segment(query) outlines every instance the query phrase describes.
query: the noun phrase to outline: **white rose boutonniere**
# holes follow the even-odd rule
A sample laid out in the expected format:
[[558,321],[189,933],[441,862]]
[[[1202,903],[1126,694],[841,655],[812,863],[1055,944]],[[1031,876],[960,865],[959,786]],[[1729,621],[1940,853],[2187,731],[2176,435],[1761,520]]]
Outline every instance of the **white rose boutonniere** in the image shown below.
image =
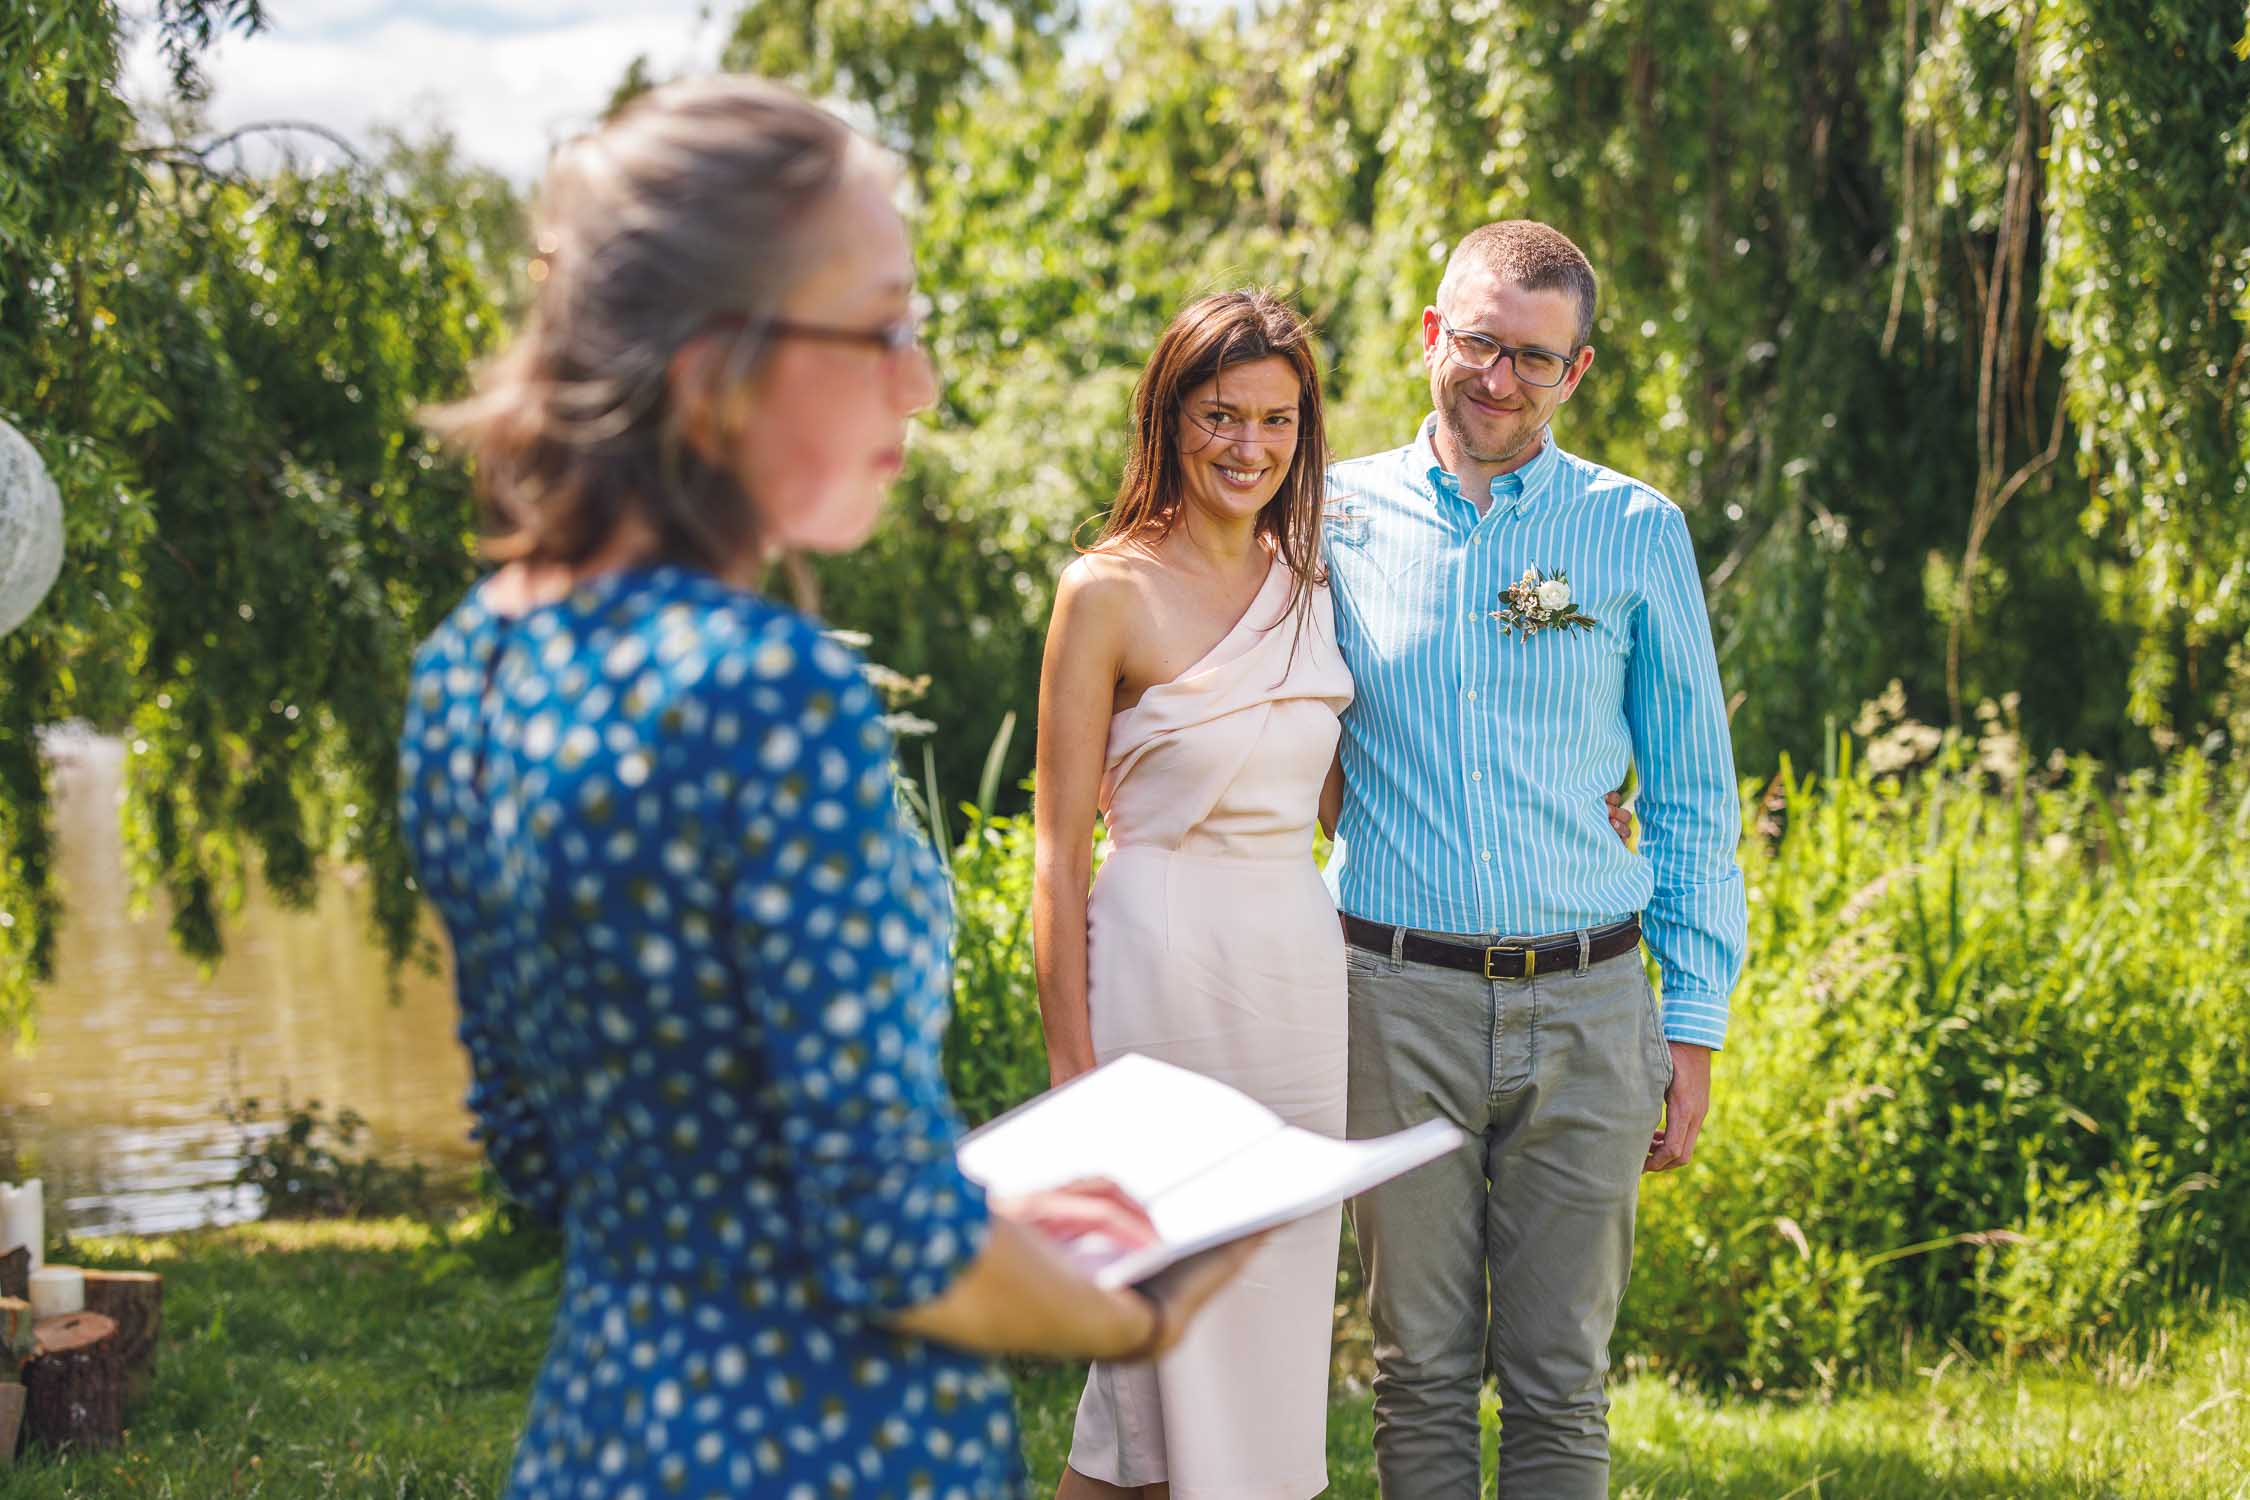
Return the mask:
[[1500,622],[1503,635],[1529,637],[1544,629],[1592,629],[1598,621],[1578,608],[1567,574],[1558,569],[1547,573],[1534,566],[1526,568],[1521,577],[1502,591],[1501,608],[1490,612],[1490,617]]

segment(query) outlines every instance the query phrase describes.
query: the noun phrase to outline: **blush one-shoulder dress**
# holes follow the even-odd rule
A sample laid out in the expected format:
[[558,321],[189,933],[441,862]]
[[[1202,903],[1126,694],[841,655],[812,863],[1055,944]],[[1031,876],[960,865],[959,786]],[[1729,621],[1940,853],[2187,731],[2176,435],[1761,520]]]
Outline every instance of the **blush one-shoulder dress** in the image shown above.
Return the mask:
[[[1248,612],[1202,660],[1112,719],[1100,802],[1113,842],[1089,896],[1089,1015],[1097,1060],[1139,1052],[1230,1083],[1301,1128],[1341,1137],[1345,1124],[1347,1014],[1343,943],[1334,907],[1312,857],[1318,801],[1353,685],[1335,644],[1329,594],[1316,588],[1303,624],[1291,606],[1292,574],[1277,560]],[[1326,1487],[1325,1424],[1339,1217],[1333,1208],[1280,1230],[1204,1313],[1178,1347],[1156,1365],[1093,1365],[1077,1416],[1070,1466],[1090,1477],[1127,1487],[1168,1481],[1177,1500],[1305,1500]]]

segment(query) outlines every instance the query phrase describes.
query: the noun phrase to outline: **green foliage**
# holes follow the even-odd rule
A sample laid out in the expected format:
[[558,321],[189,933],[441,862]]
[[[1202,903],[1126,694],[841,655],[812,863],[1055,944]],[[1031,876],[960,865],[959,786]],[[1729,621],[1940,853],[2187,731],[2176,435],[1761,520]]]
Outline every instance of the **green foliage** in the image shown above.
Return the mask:
[[2041,60],[2033,90],[2052,121],[2046,164],[2051,266],[2041,288],[2043,311],[2062,346],[2065,399],[2079,438],[2079,467],[2094,491],[2083,520],[2088,530],[2115,540],[2132,562],[2115,581],[2105,611],[2139,625],[2130,708],[2140,722],[2188,729],[2198,723],[2214,682],[2243,687],[2244,661],[2227,653],[2250,632],[2250,321],[2250,65],[2230,43],[2241,7],[2133,0],[2080,0],[2042,6],[2028,41]]
[[[1980,1353],[2056,1355],[2146,1338],[2239,1266],[2250,1217],[2250,1070],[2236,1041],[2250,1014],[2239,956],[2250,949],[2250,770],[2218,770],[2194,753],[2115,785],[2085,761],[2025,771],[2018,742],[1997,712],[1980,743],[1948,738],[1931,765],[1906,772],[1841,751],[1834,775],[1780,774],[1748,807],[1752,953],[1707,1130],[1690,1174],[1650,1184],[1623,1337],[1675,1370],[1762,1387],[1826,1384],[1906,1332],[1968,1338]],[[1869,746],[1877,762],[1928,744],[1890,728]]]
[[1958,6],[1601,5],[1566,0],[1287,0],[1267,7],[1124,6],[1095,23],[1102,45],[1074,51],[989,47],[979,68],[939,67],[914,105],[821,49],[888,45],[856,21],[815,46],[817,5],[751,5],[734,55],[849,94],[916,151],[917,220],[945,390],[939,439],[927,445],[877,546],[822,570],[834,617],[887,638],[902,619],[914,636],[892,659],[949,685],[932,702],[943,783],[960,797],[1000,709],[1033,702],[1040,629],[1072,530],[1114,492],[1130,378],[1168,314],[1195,292],[1250,280],[1289,287],[1326,330],[1336,445],[1347,454],[1404,442],[1425,406],[1413,328],[1450,241],[1484,218],[1528,214],[1563,225],[1587,249],[1605,283],[1597,363],[1558,429],[1564,444],[1652,481],[1686,506],[1705,567],[1744,768],[1817,753],[1826,727],[1899,676],[1917,713],[1962,724],[1978,699],[2020,691],[2026,736],[2128,767],[2250,720],[2250,521],[2242,382],[2250,322],[2250,68],[2229,50],[2243,24],[2237,0],[2046,0]]
[[2137,1141],[2123,1164],[2102,1168],[2091,1182],[2044,1175],[2035,1166],[2027,1177],[2021,1234],[1997,1238],[1995,1253],[1980,1257],[1976,1268],[1974,1325],[1977,1341],[2011,1361],[2030,1355],[2067,1353],[2114,1334],[2123,1318],[2144,1317],[2173,1291],[2160,1273],[2179,1264],[2179,1233],[2191,1221],[2174,1211],[2185,1196],[2213,1185],[2206,1176],[2189,1177],[2168,1193],[2141,1159],[2153,1155],[2153,1144]]
[[257,1192],[262,1217],[280,1219],[426,1216],[436,1207],[436,1194],[426,1169],[420,1163],[387,1161],[361,1148],[367,1121],[348,1107],[328,1115],[317,1098],[294,1104],[285,1094],[269,1112],[256,1096],[227,1100],[222,1113],[239,1135],[240,1154],[232,1185]]
[[954,975],[954,1018],[945,1041],[944,1062],[952,1095],[969,1123],[981,1123],[1047,1088],[1049,1077],[1033,963],[1031,908],[1034,831],[1030,817],[986,816],[970,808],[968,830],[952,858],[957,924]]
[[[909,476],[886,524],[861,552],[819,565],[823,610],[873,637],[886,661],[933,680],[916,708],[936,726],[932,742],[943,802],[969,798],[982,773],[982,758],[1008,714],[1035,703],[1045,627],[1059,557],[1067,557],[1085,496],[1121,469],[1130,374],[1121,368],[1087,380],[1060,381],[1051,362],[1031,355],[1022,362],[1034,368],[992,396],[1000,417],[987,426],[952,428],[926,435],[911,451]],[[1030,771],[1033,735],[1014,736],[999,785],[1011,789]],[[1025,443],[1021,433],[1035,423],[1046,433],[1038,443]]]
[[[109,4],[72,0],[0,17],[0,408],[45,455],[65,498],[65,570],[50,601],[0,646],[9,692],[0,699],[0,1028],[27,1017],[31,983],[48,972],[56,915],[37,726],[76,717],[129,737],[127,823],[136,876],[167,898],[175,934],[190,953],[211,958],[254,864],[284,902],[309,901],[322,859],[333,854],[365,866],[372,922],[389,953],[403,957],[416,939],[417,906],[395,830],[395,742],[409,650],[464,589],[473,571],[466,479],[414,426],[423,401],[456,392],[497,328],[504,259],[515,255],[515,198],[495,176],[461,167],[441,139],[316,175],[288,167],[255,179],[235,169],[231,141],[144,141],[118,89],[118,16]],[[255,27],[256,5],[176,2],[160,9],[164,40],[185,67],[216,25]]]
[[955,97],[997,63],[1050,55],[1075,15],[1071,0],[817,0],[749,0],[738,13],[721,64],[730,69],[798,78],[819,94],[847,94],[869,104],[897,133],[896,146],[911,154],[931,149],[940,117]]
[[158,0],[153,11],[160,52],[166,62],[175,90],[184,97],[200,98],[205,90],[198,66],[200,56],[230,28],[251,36],[263,29],[266,23],[261,0]]

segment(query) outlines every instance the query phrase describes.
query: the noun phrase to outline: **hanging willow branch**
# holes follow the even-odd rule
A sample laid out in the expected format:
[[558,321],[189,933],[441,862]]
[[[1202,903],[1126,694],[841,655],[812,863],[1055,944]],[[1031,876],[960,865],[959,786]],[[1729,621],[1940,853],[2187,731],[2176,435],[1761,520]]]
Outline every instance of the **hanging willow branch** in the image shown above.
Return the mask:
[[[1903,311],[1909,274],[1915,263],[1917,248],[1915,216],[1919,203],[1917,191],[1917,149],[1925,133],[1908,118],[1901,133],[1901,197],[1900,220],[1896,233],[1896,259],[1887,316],[1879,345],[1886,359],[1893,353]],[[1918,28],[1921,7],[1918,0],[1908,0],[1905,8],[1904,71],[1910,86],[1920,51]]]
[[2036,304],[2035,270],[2031,268],[2031,248],[2040,229],[2039,202],[2040,161],[2046,134],[2045,112],[2032,98],[2030,85],[2036,16],[2033,0],[2024,0],[2018,24],[2013,93],[2016,127],[2009,147],[2001,214],[1988,273],[1972,259],[1981,325],[1976,423],[1977,470],[1968,531],[1946,638],[1946,683],[1949,717],[1956,726],[1962,722],[1961,657],[1974,610],[1974,581],[1983,548],[2003,510],[2026,484],[2060,457],[2066,413],[2059,394],[2053,398],[2050,431],[2045,447],[2009,471],[2013,417],[2028,430],[2036,420],[2042,341],[2036,323],[2025,337],[2026,310]]

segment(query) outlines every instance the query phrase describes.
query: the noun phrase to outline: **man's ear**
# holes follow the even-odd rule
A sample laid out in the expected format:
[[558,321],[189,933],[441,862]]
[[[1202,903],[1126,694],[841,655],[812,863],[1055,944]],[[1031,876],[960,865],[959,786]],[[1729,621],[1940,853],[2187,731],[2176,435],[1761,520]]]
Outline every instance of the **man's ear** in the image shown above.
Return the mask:
[[1440,313],[1433,305],[1424,309],[1421,322],[1422,352],[1426,367],[1433,362],[1438,341],[1442,334],[1442,322]]
[[1590,367],[1595,357],[1594,347],[1589,344],[1582,347],[1574,358],[1570,371],[1565,378],[1562,400],[1567,401],[1574,393],[1583,377]]

